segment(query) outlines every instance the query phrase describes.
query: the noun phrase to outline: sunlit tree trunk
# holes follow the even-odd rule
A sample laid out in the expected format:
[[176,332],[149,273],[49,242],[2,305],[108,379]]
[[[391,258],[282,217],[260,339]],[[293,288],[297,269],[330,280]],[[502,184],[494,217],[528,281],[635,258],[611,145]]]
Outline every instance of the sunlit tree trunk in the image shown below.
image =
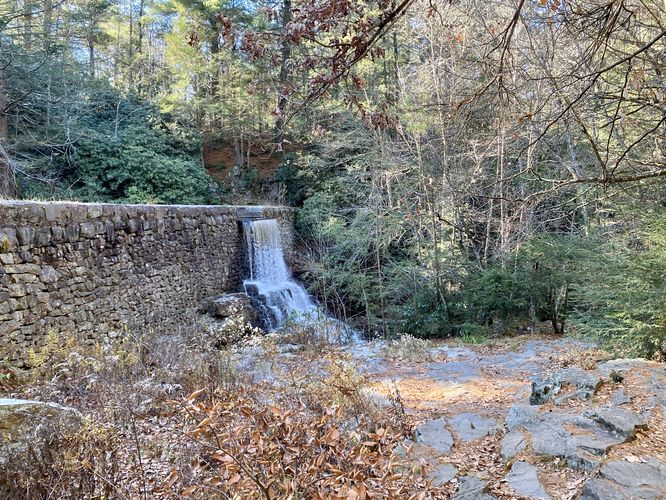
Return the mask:
[[281,62],[278,86],[279,95],[277,105],[277,118],[275,126],[275,141],[278,151],[282,151],[284,119],[284,116],[288,101],[288,91],[287,87],[289,74],[289,60],[291,56],[291,44],[286,38],[286,29],[291,19],[291,0],[284,0],[282,8],[282,27],[283,39],[281,49]]
[[11,164],[6,149],[9,137],[8,130],[8,122],[7,111],[8,101],[6,89],[6,85],[4,71],[4,67],[0,71],[0,198],[11,198],[16,197],[16,184],[14,170]]

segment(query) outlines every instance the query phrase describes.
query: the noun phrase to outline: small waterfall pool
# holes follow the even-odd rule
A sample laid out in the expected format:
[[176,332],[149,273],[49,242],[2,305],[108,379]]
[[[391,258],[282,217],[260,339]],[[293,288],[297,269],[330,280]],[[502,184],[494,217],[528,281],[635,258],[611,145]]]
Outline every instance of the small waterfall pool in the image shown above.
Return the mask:
[[297,325],[315,328],[318,333],[343,340],[355,337],[351,329],[338,320],[328,317],[325,313],[311,298],[303,286],[293,279],[285,261],[278,222],[274,219],[243,220],[243,228],[246,241],[247,261],[249,277],[242,282],[247,294],[257,298],[263,309],[264,322],[269,325],[271,330],[279,330],[288,325]]

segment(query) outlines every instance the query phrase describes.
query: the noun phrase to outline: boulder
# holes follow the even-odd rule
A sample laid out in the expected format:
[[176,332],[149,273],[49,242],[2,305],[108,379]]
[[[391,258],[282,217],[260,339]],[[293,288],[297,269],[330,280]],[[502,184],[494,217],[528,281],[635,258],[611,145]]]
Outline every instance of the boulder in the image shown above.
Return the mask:
[[224,319],[230,318],[241,319],[253,326],[260,326],[259,315],[256,306],[256,300],[245,293],[230,293],[206,298],[199,302],[199,312],[206,312],[210,315],[217,318]]
[[13,399],[0,399],[0,468],[23,463],[33,454],[39,457],[48,455],[50,446],[59,437],[74,431],[81,425],[81,416],[77,410],[56,404],[29,400]]
[[215,298],[212,302],[209,310],[210,314],[216,317],[223,318],[239,315],[251,318],[256,318],[256,312],[253,306],[252,300],[246,293],[235,293],[233,294],[228,294]]

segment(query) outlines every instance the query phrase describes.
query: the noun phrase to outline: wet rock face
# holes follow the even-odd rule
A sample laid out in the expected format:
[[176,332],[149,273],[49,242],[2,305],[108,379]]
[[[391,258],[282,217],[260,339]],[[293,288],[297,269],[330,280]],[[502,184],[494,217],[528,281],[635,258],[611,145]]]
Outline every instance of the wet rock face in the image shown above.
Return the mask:
[[27,462],[33,453],[39,457],[48,454],[50,446],[57,437],[67,433],[75,432],[81,423],[81,416],[76,410],[51,403],[46,403],[35,401],[11,399],[0,399],[0,468],[21,464]]
[[[75,332],[89,345],[103,338],[114,338],[129,329],[136,333],[148,330],[158,330],[168,333],[182,327],[203,297],[239,290],[244,243],[238,222],[245,212],[237,206],[158,206],[0,201],[0,351],[14,365],[22,365],[30,348],[38,350],[45,344],[47,332],[70,334]],[[292,254],[292,211],[286,208],[260,207],[262,217],[277,218],[287,258]]]
[[226,318],[234,316],[238,316],[250,323],[255,324],[258,322],[258,315],[251,297],[244,293],[235,293],[218,296],[211,299],[208,311],[212,316],[219,318]]

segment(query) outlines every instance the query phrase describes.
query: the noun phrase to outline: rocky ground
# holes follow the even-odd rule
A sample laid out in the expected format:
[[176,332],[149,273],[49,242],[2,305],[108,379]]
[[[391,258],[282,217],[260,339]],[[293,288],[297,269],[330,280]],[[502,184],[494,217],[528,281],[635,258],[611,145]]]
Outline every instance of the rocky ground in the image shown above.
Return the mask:
[[420,420],[414,441],[405,441],[402,453],[424,464],[435,485],[445,485],[454,500],[504,498],[612,500],[666,498],[666,426],[663,421],[666,398],[666,365],[644,360],[604,360],[604,354],[583,343],[567,339],[524,339],[492,346],[441,346],[424,353],[424,359],[387,359],[380,354],[386,348],[380,344],[369,344],[352,350],[358,364],[374,381],[373,391],[378,400],[397,391],[407,409]]
[[[78,428],[84,421],[90,435],[84,449],[96,456],[99,448],[113,444],[114,461],[132,466],[116,471],[114,486],[132,496],[136,492],[156,498],[177,498],[198,482],[191,463],[192,452],[179,415],[166,401],[179,400],[195,388],[234,379],[237,386],[270,404],[278,394],[305,397],[326,408],[348,404],[393,415],[400,406],[407,437],[394,451],[422,478],[414,480],[420,491],[433,492],[424,498],[482,499],[666,499],[666,365],[644,360],[611,360],[609,354],[576,340],[539,336],[524,336],[475,345],[447,342],[433,344],[409,337],[394,342],[364,342],[342,347],[315,340],[307,334],[255,336],[231,349],[234,339],[226,334],[231,325],[224,321],[219,325],[207,322],[193,344],[156,338],[157,343],[99,358],[80,358],[71,354],[44,381],[3,391],[3,396],[52,402],[47,404],[0,399],[0,467],[25,446],[46,442],[54,420],[59,427]],[[423,473],[435,489],[423,489]]]

